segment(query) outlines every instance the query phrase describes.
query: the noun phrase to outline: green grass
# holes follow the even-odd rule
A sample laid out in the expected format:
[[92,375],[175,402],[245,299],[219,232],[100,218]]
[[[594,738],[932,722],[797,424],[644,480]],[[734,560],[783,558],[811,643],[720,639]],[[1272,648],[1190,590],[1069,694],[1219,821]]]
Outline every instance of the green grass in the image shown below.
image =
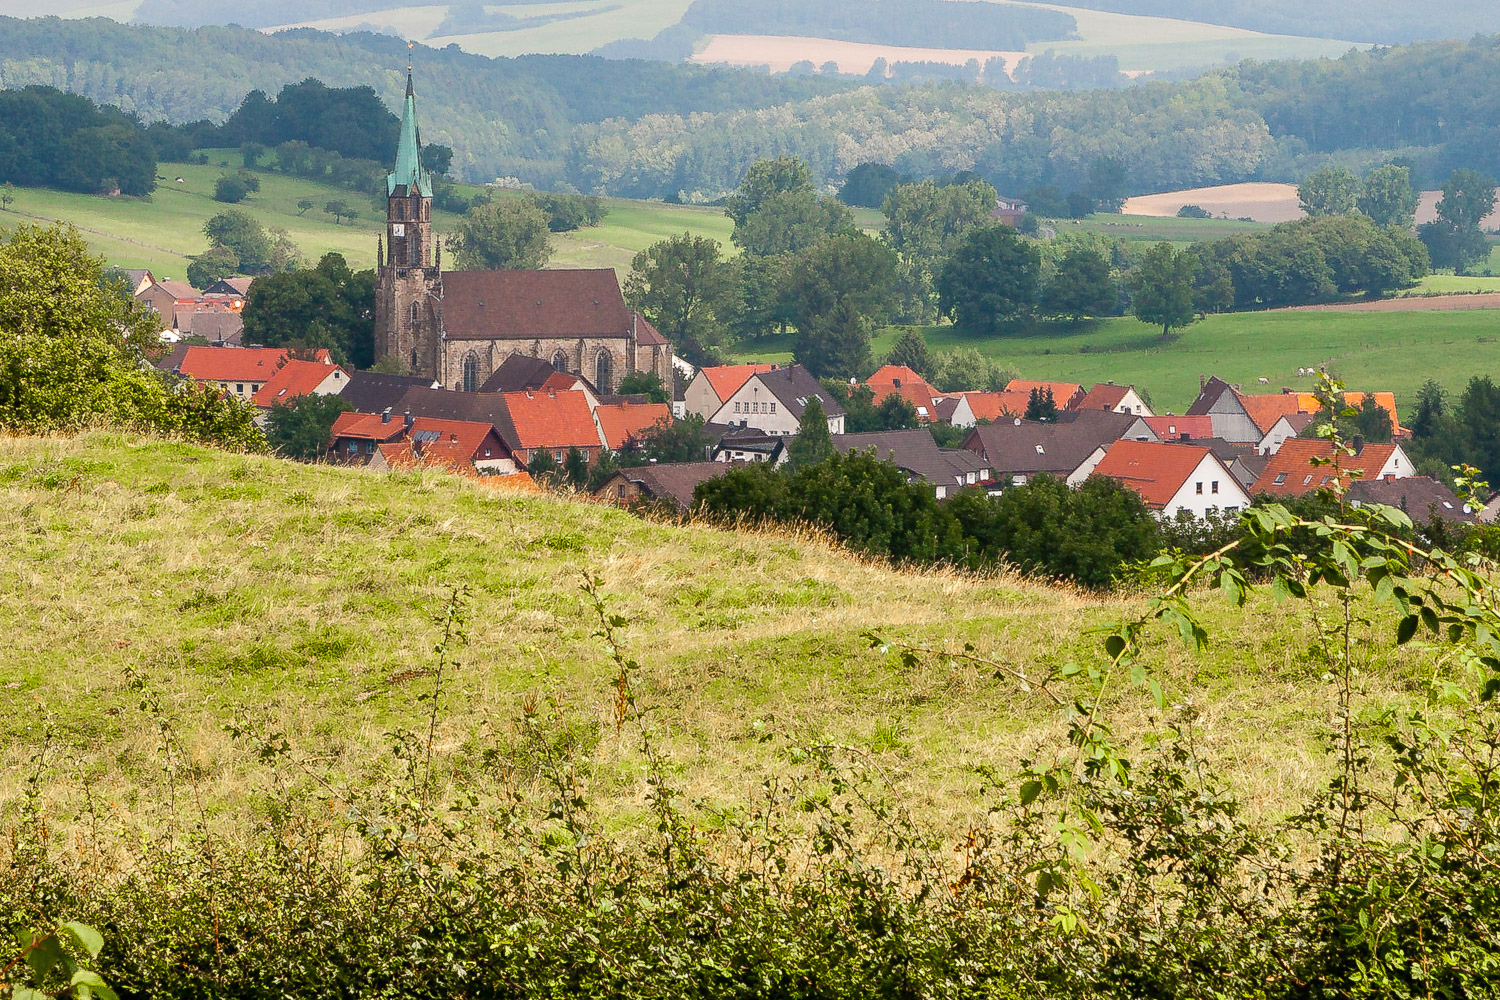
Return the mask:
[[[435,747],[446,766],[481,767],[486,748],[514,746],[523,704],[553,702],[591,748],[583,773],[594,807],[616,818],[639,815],[642,792],[637,742],[612,724],[613,674],[577,585],[584,574],[598,574],[610,607],[630,621],[623,638],[643,667],[636,682],[685,801],[731,807],[756,794],[761,776],[778,771],[788,740],[820,740],[869,749],[913,807],[960,830],[981,784],[975,766],[1005,769],[1064,730],[1051,706],[980,669],[928,661],[912,667],[869,647],[866,629],[940,647],[965,644],[1034,675],[1098,655],[1092,628],[1144,607],[1144,594],[1094,597],[1014,579],[899,572],[852,558],[806,535],[742,533],[648,523],[608,507],[501,491],[438,473],[390,475],[301,465],[108,432],[73,437],[0,439],[0,596],[0,822],[13,817],[44,716],[57,722],[67,774],[87,774],[96,799],[124,829],[171,822],[155,731],[124,671],[139,669],[158,693],[200,779],[208,814],[231,824],[248,823],[270,779],[220,728],[239,712],[286,734],[337,781],[362,781],[390,762],[385,734],[398,727],[425,728],[436,613],[451,585],[471,588],[470,643],[446,682]],[[1216,644],[1194,657],[1162,631],[1149,636],[1145,663],[1162,677],[1170,704],[1188,696],[1203,707],[1200,737],[1247,795],[1250,810],[1275,809],[1323,781],[1317,747],[1331,697],[1319,666],[1304,659],[1312,628],[1256,597],[1243,615],[1208,594],[1201,599]],[[1396,655],[1377,648],[1361,674],[1361,712],[1409,702],[1434,667],[1416,643]],[[1127,740],[1155,728],[1147,698],[1125,686],[1111,700],[1111,722]],[[44,808],[59,836],[82,808],[79,784],[63,777],[44,786]]]
[[[1028,377],[1088,383],[1111,380],[1144,388],[1159,411],[1183,412],[1197,394],[1200,376],[1215,375],[1256,392],[1259,377],[1268,377],[1272,391],[1285,386],[1309,388],[1311,381],[1297,378],[1296,368],[1325,364],[1353,388],[1394,391],[1404,414],[1422,383],[1430,377],[1456,392],[1474,375],[1500,375],[1500,310],[1367,313],[1278,311],[1211,316],[1164,342],[1158,330],[1127,317],[1074,324],[1046,324],[1005,337],[975,338],[947,325],[923,329],[930,346],[939,351],[967,345]],[[790,341],[771,336],[740,351],[741,360],[786,361],[791,357]],[[890,351],[900,330],[887,328],[874,342],[877,359]]]
[[1262,231],[1269,228],[1266,224],[1220,219],[1186,219],[1097,213],[1081,219],[1049,220],[1047,224],[1053,226],[1060,235],[1075,231],[1094,232],[1111,239],[1150,242],[1164,241],[1181,244],[1222,238],[1246,232]]
[[[235,170],[242,163],[236,151],[212,150],[209,165],[159,164],[158,190],[149,198],[109,198],[37,188],[16,189],[10,211],[0,214],[0,225],[58,220],[77,225],[93,250],[118,267],[150,268],[158,277],[184,278],[189,257],[208,248],[201,227],[211,216],[229,207],[212,199],[214,182],[226,169],[217,164],[228,161]],[[355,268],[373,267],[385,210],[384,203],[347,190],[261,170],[261,191],[237,206],[270,227],[284,228],[311,263],[330,250],[340,252]],[[733,226],[720,209],[608,198],[608,213],[602,225],[554,236],[553,267],[615,267],[624,277],[634,254],[658,240],[684,232],[711,236],[733,253],[729,238]],[[343,200],[360,211],[359,219],[338,225],[321,209],[331,200]],[[441,235],[453,232],[460,218],[450,213],[434,212],[434,225]],[[315,208],[299,215],[298,201],[311,199]]]

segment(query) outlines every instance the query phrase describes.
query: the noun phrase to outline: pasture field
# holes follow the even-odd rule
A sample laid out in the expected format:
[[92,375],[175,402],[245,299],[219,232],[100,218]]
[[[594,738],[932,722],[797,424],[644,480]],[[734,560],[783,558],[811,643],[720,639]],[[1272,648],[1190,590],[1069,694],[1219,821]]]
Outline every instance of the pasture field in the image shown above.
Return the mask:
[[[872,754],[914,812],[957,834],[981,806],[979,766],[1009,771],[1018,759],[1062,738],[1065,728],[1050,703],[976,668],[925,659],[914,667],[870,647],[866,630],[944,649],[964,644],[1034,675],[1099,656],[1093,628],[1143,608],[1145,594],[1089,595],[1014,578],[900,571],[858,560],[806,534],[741,532],[651,523],[606,506],[501,491],[443,473],[378,474],[233,454],[100,430],[75,437],[0,439],[0,545],[11,556],[0,563],[0,822],[15,822],[46,718],[57,726],[56,774],[40,788],[54,838],[83,818],[82,775],[116,832],[159,830],[183,819],[159,760],[158,736],[125,672],[139,670],[180,738],[211,823],[235,832],[255,824],[272,777],[221,728],[237,714],[290,736],[297,757],[313,759],[334,783],[364,783],[399,765],[385,749],[392,729],[426,729],[437,612],[454,585],[472,590],[468,642],[445,677],[434,745],[443,774],[523,759],[522,706],[538,705],[579,749],[591,806],[614,823],[631,823],[645,815],[643,768],[634,734],[613,724],[614,673],[578,584],[586,573],[600,577],[609,608],[629,620],[622,639],[642,668],[634,683],[686,805],[701,813],[749,802],[793,740],[838,743]],[[1161,628],[1148,638],[1146,662],[1160,674],[1169,705],[1190,697],[1200,709],[1195,736],[1246,797],[1249,813],[1285,812],[1326,778],[1321,741],[1332,696],[1321,666],[1305,658],[1313,628],[1257,596],[1243,613],[1208,593],[1200,597],[1215,644],[1196,655]],[[1416,642],[1394,653],[1381,644],[1361,671],[1355,709],[1363,715],[1422,702],[1435,655]],[[1122,684],[1110,698],[1115,729],[1131,742],[1159,728],[1150,696]]]
[[[1213,315],[1164,341],[1159,330],[1131,318],[1040,325],[1002,337],[981,338],[967,335],[950,325],[922,328],[929,344],[935,351],[969,346],[1030,378],[1090,383],[1112,380],[1145,389],[1157,411],[1182,413],[1198,393],[1200,376],[1215,375],[1250,392],[1309,387],[1312,380],[1296,377],[1297,368],[1324,365],[1353,388],[1394,391],[1403,416],[1407,416],[1416,391],[1429,377],[1456,394],[1474,374],[1500,376],[1500,310],[1381,312],[1275,311]],[[736,355],[743,361],[790,361],[792,338],[769,337],[748,346]],[[889,352],[901,330],[888,328],[874,341],[877,360]],[[1268,389],[1259,389],[1259,377],[1269,379]]]
[[1238,221],[1234,219],[1180,219],[1172,216],[1158,217],[1104,213],[1097,213],[1081,219],[1059,219],[1047,221],[1060,235],[1073,231],[1096,232],[1105,238],[1153,243],[1162,241],[1184,244],[1221,238],[1268,228],[1260,223]]
[[[228,161],[235,170],[241,162],[238,152],[214,150],[208,166],[160,163],[158,189],[149,199],[109,198],[36,188],[16,189],[10,211],[0,213],[0,226],[59,220],[77,225],[93,250],[118,267],[149,268],[159,277],[183,278],[189,257],[208,248],[202,225],[213,215],[229,207],[241,208],[269,227],[284,228],[310,263],[331,250],[343,254],[353,268],[372,268],[384,219],[385,203],[348,190],[275,173],[257,172],[263,189],[236,207],[212,200],[214,181],[227,169],[217,164]],[[733,226],[721,209],[606,198],[608,213],[600,226],[554,235],[554,267],[614,267],[624,276],[635,253],[662,238],[686,232],[713,237],[733,253],[729,238]],[[342,200],[359,210],[360,218],[338,225],[322,209],[331,200]],[[450,213],[434,212],[434,223],[440,235],[453,232],[460,218]],[[880,213],[858,210],[861,223],[878,229]],[[299,215],[298,202],[305,199],[315,203],[311,210]],[[520,196],[496,190],[497,197]]]

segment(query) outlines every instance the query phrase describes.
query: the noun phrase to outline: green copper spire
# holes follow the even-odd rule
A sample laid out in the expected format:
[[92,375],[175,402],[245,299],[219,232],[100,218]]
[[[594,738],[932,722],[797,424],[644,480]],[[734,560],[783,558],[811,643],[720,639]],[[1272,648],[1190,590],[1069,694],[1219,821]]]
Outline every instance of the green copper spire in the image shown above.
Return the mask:
[[416,119],[415,99],[411,72],[409,67],[405,99],[394,169],[387,177],[388,196],[394,196],[398,187],[405,187],[408,194],[415,193],[423,197],[432,197],[432,187],[430,177],[420,161],[420,137]]

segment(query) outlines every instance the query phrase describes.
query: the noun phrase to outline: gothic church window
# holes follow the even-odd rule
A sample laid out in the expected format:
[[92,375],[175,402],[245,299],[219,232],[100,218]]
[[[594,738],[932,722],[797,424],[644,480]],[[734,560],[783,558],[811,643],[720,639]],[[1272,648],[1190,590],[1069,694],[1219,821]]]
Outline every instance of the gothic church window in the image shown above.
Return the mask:
[[559,350],[554,355],[551,362],[553,368],[557,371],[565,374],[568,370],[567,357],[563,351]]
[[417,370],[418,366],[418,356],[416,350],[412,349],[410,356],[410,369],[414,374]]
[[607,351],[601,350],[597,356],[595,385],[601,392],[608,393],[613,392],[612,369],[612,360]]
[[477,392],[479,385],[479,365],[477,356],[471,351],[463,360],[462,390],[466,392]]

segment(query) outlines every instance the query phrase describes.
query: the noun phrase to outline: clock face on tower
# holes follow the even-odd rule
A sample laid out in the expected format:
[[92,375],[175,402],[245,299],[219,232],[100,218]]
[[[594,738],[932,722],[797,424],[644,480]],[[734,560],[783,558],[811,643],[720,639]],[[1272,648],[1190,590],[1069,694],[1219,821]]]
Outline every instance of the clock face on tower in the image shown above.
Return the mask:
[[405,227],[403,223],[394,223],[392,226],[392,235],[395,237],[405,237]]

